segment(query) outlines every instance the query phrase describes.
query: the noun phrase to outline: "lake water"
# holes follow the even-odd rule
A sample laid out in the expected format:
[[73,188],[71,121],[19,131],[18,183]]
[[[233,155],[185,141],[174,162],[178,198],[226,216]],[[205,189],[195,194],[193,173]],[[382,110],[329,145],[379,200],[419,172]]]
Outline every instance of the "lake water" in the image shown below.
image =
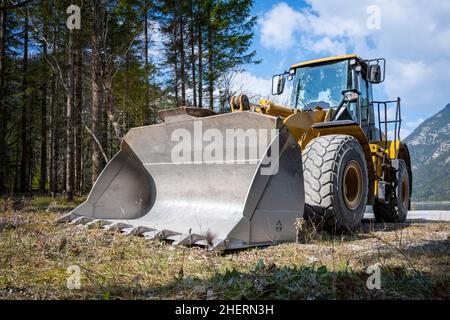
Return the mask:
[[[450,201],[447,201],[443,202],[412,202],[411,206],[411,210],[433,210],[446,211],[450,211]],[[366,208],[366,212],[368,213],[372,213],[373,211],[371,206],[367,206]]]
[[411,206],[412,211],[413,210],[438,210],[445,211],[450,210],[450,202],[445,201],[447,202],[413,202]]

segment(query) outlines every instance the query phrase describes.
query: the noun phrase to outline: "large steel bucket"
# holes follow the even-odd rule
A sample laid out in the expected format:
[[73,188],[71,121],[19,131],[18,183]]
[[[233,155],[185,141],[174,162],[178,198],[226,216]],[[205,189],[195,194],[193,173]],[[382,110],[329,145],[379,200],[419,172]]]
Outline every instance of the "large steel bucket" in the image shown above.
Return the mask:
[[[294,240],[296,235],[295,220],[302,216],[304,208],[304,192],[301,153],[298,145],[280,119],[251,112],[239,112],[134,128],[129,131],[123,140],[121,149],[107,165],[94,185],[86,201],[61,220],[76,223],[100,223],[109,229],[117,229],[130,234],[142,235],[148,238],[170,240],[177,244],[197,244],[220,250],[270,244]],[[225,137],[221,144],[218,137]],[[253,138],[256,131],[258,138]]]

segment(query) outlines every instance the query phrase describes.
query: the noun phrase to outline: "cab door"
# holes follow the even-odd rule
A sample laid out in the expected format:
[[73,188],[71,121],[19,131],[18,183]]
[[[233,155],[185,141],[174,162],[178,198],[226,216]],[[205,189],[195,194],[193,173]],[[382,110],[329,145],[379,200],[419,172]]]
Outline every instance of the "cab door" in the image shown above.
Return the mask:
[[370,142],[376,140],[375,133],[375,127],[374,108],[372,103],[373,99],[372,92],[372,84],[367,81],[364,74],[361,71],[358,76],[359,81],[358,82],[360,94],[360,109],[359,120],[361,128],[365,132],[367,137]]

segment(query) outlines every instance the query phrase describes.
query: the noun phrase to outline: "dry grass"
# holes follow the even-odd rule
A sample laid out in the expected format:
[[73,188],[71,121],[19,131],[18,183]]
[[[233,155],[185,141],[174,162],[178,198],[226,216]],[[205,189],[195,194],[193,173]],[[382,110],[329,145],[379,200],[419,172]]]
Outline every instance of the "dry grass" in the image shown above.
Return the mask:
[[[385,225],[365,223],[361,232],[355,235],[332,236],[305,225],[300,226],[298,243],[285,244],[264,248],[243,250],[224,253],[210,252],[198,247],[176,247],[164,242],[146,240],[142,238],[78,226],[53,223],[61,214],[77,203],[54,202],[50,197],[0,202],[0,298],[7,299],[136,299],[215,299],[219,298],[246,299],[402,299],[406,298],[449,299],[450,262],[449,255],[450,223],[418,223],[398,225]],[[380,262],[382,273],[381,290],[370,290],[366,288],[367,267]],[[81,268],[81,290],[70,290],[66,287],[67,267],[75,264]]]

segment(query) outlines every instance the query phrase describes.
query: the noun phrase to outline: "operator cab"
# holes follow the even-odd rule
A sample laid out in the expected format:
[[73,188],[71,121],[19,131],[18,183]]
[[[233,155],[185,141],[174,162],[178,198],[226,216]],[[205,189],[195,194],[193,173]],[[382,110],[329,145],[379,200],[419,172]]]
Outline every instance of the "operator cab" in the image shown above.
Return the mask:
[[272,82],[272,94],[279,95],[283,93],[286,80],[293,81],[291,100],[291,108],[306,111],[313,110],[317,108],[326,109],[332,109],[331,121],[339,121],[344,120],[351,121],[359,125],[366,134],[369,141],[380,140],[376,133],[372,88],[372,84],[377,84],[384,81],[385,59],[364,60],[355,55],[346,55],[315,60],[294,64],[288,72],[274,76]]

